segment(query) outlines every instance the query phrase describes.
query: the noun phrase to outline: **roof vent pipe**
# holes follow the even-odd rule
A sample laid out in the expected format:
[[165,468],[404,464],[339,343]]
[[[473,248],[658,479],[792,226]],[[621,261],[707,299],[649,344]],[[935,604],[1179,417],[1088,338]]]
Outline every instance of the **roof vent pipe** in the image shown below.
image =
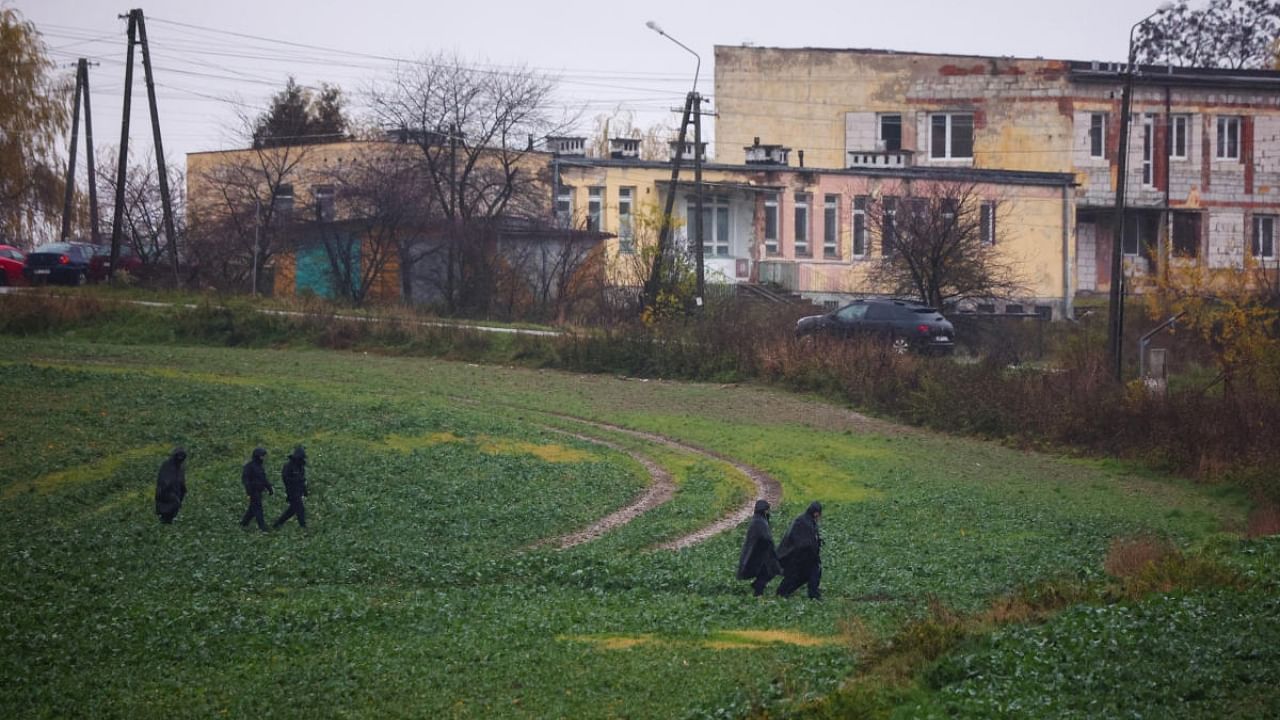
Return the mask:
[[799,167],[804,168],[804,150],[797,150]]

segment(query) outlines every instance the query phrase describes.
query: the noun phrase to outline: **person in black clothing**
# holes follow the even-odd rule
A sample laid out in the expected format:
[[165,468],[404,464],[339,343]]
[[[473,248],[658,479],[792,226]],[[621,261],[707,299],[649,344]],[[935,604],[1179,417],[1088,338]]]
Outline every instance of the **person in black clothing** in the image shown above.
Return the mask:
[[282,478],[288,503],[288,507],[282,515],[273,523],[273,527],[278,529],[290,518],[296,515],[300,527],[306,528],[305,510],[303,500],[307,493],[305,474],[306,455],[303,446],[299,445],[292,452],[282,470]]
[[736,575],[739,580],[753,579],[752,586],[754,596],[761,596],[766,586],[773,578],[781,573],[781,567],[778,561],[769,523],[770,513],[770,504],[765,500],[761,499],[756,502],[753,517],[749,525],[742,551]]
[[803,584],[808,583],[808,597],[812,599],[820,599],[819,585],[821,577],[820,551],[822,542],[818,527],[818,521],[821,517],[822,505],[815,500],[804,513],[795,519],[778,548],[778,556],[783,568],[784,579],[778,587],[777,594],[784,597],[788,596]]
[[265,490],[269,494],[274,494],[273,486],[268,481],[264,467],[264,462],[267,452],[264,448],[259,447],[254,449],[251,460],[243,466],[242,475],[242,482],[249,499],[249,505],[240,523],[241,527],[247,527],[251,520],[256,520],[259,530],[265,532],[267,528],[263,514],[262,495]]
[[155,497],[155,511],[159,517],[161,523],[170,524],[179,511],[186,494],[185,473],[183,466],[187,454],[184,448],[176,447],[168,458],[160,465],[157,477]]

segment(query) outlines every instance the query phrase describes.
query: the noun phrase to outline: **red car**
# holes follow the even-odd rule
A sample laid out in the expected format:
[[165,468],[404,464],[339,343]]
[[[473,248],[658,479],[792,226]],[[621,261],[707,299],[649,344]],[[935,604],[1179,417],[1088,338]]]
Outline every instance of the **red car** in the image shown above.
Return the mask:
[[[93,246],[94,254],[90,261],[89,276],[90,281],[100,282],[107,279],[111,258],[111,246],[107,244]],[[130,247],[122,244],[119,249],[119,255],[117,265],[117,270],[124,271],[135,275],[144,263],[135,255]]]
[[8,245],[0,245],[0,285],[12,286],[26,284],[23,272],[26,260],[25,254],[16,248]]

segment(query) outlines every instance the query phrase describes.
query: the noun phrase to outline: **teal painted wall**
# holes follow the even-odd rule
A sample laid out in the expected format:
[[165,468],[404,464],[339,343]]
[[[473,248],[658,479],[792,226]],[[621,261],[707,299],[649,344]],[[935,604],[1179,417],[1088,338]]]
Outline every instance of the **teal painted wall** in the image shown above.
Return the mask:
[[[337,295],[336,287],[324,246],[320,244],[311,244],[299,248],[296,253],[295,292],[300,294],[308,292],[321,297],[332,299]],[[355,281],[359,284],[360,244],[352,238],[349,245],[353,267],[357,269]]]

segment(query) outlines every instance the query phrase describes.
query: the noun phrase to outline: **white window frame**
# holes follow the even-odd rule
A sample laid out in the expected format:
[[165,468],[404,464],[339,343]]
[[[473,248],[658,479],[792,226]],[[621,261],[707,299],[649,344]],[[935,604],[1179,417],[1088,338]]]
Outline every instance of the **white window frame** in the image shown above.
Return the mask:
[[[1215,149],[1215,159],[1222,161],[1238,161],[1241,156],[1241,131],[1243,123],[1241,116],[1218,116],[1216,120]],[[1232,145],[1232,140],[1234,140],[1234,155]]]
[[[851,227],[851,259],[862,259],[867,257],[869,253],[869,235],[867,223],[867,206],[870,199],[866,196],[856,196],[852,202]],[[860,245],[862,252],[858,252]]]
[[[703,247],[704,257],[714,257],[723,258],[730,257],[732,230],[732,215],[729,199],[722,195],[704,195],[703,200],[704,223],[703,232]],[[697,239],[693,237],[696,219],[696,197],[689,197],[686,201],[686,216],[688,220],[687,232],[691,243]]]
[[[1191,116],[1187,114],[1177,114],[1171,116],[1169,129],[1170,135],[1170,145],[1169,156],[1171,160],[1187,160],[1190,146]],[[1179,152],[1179,140],[1181,140],[1181,152]]]
[[[1086,135],[1089,148],[1090,159],[1106,159],[1107,128],[1108,114],[1104,112],[1094,112],[1089,114],[1089,127]],[[1096,153],[1094,146],[1096,136],[1097,142]]]
[[593,186],[588,188],[588,196],[587,221],[586,230],[600,232],[604,230],[605,214],[605,186]]
[[619,253],[630,254],[635,253],[633,221],[633,206],[636,193],[636,187],[627,186],[618,188],[618,223]]
[[[1252,224],[1252,232],[1250,238],[1250,253],[1255,260],[1262,261],[1273,261],[1277,259],[1276,237],[1275,233],[1277,222],[1277,216],[1268,214],[1254,214]],[[1265,226],[1267,238],[1270,242],[1270,253],[1266,253],[1266,246],[1259,236]]]
[[[765,214],[763,227],[765,251],[766,255],[775,256],[779,254],[779,240],[778,235],[780,212],[780,193],[774,192],[765,194],[764,207]],[[770,235],[769,216],[772,212],[773,219],[772,235]]]
[[1155,125],[1154,114],[1139,114],[1137,118],[1142,127],[1142,155],[1141,162],[1142,186],[1149,188],[1154,187],[1155,180],[1154,167],[1155,150],[1154,146],[1155,138]]
[[574,208],[574,188],[570,186],[561,186],[558,190],[555,213],[556,219],[562,225],[567,226],[571,224],[573,220]]
[[[812,253],[810,243],[812,220],[811,208],[812,204],[811,195],[807,193],[798,192],[793,195],[793,252],[796,257],[811,257]],[[800,222],[802,212],[804,223]],[[803,227],[804,232],[800,233]]]
[[824,259],[840,259],[840,196],[836,194],[825,194],[824,199],[824,221],[823,254]]
[[[928,116],[929,120],[929,159],[936,160],[970,161],[974,160],[973,147],[976,133],[974,126],[974,112],[945,112],[943,113],[932,113]],[[954,119],[958,117],[968,117],[970,128],[970,154],[966,156],[958,156],[954,154],[954,144],[953,131]],[[944,145],[945,155],[934,155],[934,146],[935,118],[945,117],[944,130],[945,134]]]

